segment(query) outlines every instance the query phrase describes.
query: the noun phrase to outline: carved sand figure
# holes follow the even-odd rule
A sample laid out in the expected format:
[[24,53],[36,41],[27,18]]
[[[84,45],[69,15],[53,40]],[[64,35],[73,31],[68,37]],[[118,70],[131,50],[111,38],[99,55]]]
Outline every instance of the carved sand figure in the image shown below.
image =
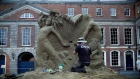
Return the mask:
[[50,10],[50,14],[45,14],[41,13],[40,15],[41,15],[39,20],[38,23],[40,27],[39,33],[38,36],[37,48],[36,53],[37,51],[36,67],[43,67],[58,68],[58,64],[61,63],[62,63],[66,66],[64,68],[67,70],[69,70],[76,61],[74,60],[77,60],[77,57],[73,56],[72,52],[75,48],[75,45],[79,37],[83,37],[88,41],[87,43],[91,48],[92,52],[91,61],[91,66],[89,66],[93,69],[98,66],[98,67],[103,66],[103,59],[102,50],[100,44],[102,37],[100,26],[99,26],[95,23],[90,15],[86,14],[79,14],[75,16],[61,15],[59,11],[55,10]]
[[[47,57],[49,57],[51,60],[50,60],[50,62],[49,61],[45,61],[46,64],[47,62],[51,63],[53,62],[56,63],[58,62],[53,61],[51,61],[52,60],[56,60],[59,62],[63,62],[61,60],[55,53],[56,52],[53,48],[49,42],[47,38],[48,38],[48,34],[52,33],[51,32],[57,36],[57,37],[60,41],[63,46],[69,46],[65,44],[64,44],[61,37],[57,32],[55,29],[56,25],[59,24],[61,25],[60,21],[55,21],[59,19],[58,18],[62,17],[60,15],[59,17],[59,12],[56,10],[51,10],[50,13],[50,15],[48,15],[41,13],[40,16],[38,23],[40,27],[40,30],[38,35],[38,39],[37,54],[37,60],[39,57],[42,61],[43,60],[46,58],[48,59]],[[47,52],[44,50],[47,50],[48,52],[52,52],[50,53],[45,53]],[[41,48],[43,47],[41,46],[45,46],[45,49]],[[40,55],[40,52],[44,53],[42,54],[44,55]],[[45,55],[46,57],[41,57]],[[37,62],[39,63],[41,61]],[[44,59],[43,59],[41,58],[45,58]]]

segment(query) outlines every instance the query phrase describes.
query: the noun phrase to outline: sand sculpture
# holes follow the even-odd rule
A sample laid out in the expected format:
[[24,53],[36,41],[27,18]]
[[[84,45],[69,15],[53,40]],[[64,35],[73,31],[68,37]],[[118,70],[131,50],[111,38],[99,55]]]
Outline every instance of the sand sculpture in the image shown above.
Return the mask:
[[58,64],[61,63],[65,64],[64,65],[64,69],[67,70],[69,70],[76,61],[78,57],[73,55],[72,52],[75,49],[77,41],[79,37],[83,37],[88,41],[87,44],[91,47],[92,51],[91,62],[91,66],[90,64],[91,69],[92,69],[103,66],[103,55],[100,42],[101,42],[102,38],[102,35],[101,30],[99,25],[97,25],[89,14],[79,14],[75,16],[61,15],[59,11],[57,10],[50,10],[50,13],[48,14],[40,13],[40,17],[38,21],[40,28],[38,36],[37,48],[36,53],[37,56],[36,61],[36,68],[42,67],[49,68],[58,68]]

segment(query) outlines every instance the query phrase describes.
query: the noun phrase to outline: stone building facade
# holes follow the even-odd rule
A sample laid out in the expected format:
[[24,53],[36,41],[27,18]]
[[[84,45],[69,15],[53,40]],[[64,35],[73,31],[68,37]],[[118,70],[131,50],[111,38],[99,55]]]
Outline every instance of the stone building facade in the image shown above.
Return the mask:
[[[35,65],[34,59],[36,58],[36,47],[39,28],[38,24],[37,23],[39,17],[39,13],[41,12],[48,13],[50,9],[59,9],[62,15],[67,14],[71,16],[73,16],[77,14],[90,14],[93,18],[97,24],[101,26],[102,33],[103,35],[102,46],[104,58],[105,66],[107,66],[115,70],[115,71],[119,71],[121,70],[126,71],[130,70],[135,71],[136,69],[136,60],[139,55],[140,57],[139,41],[139,37],[138,39],[140,32],[136,29],[139,28],[140,22],[140,3],[139,1],[123,0],[115,1],[105,0],[107,1],[99,0],[84,0],[66,1],[65,0],[61,1],[47,0],[48,1],[42,0],[25,0],[27,1],[19,0],[10,0],[7,2],[8,0],[1,0],[0,7],[0,57],[2,65],[6,66],[3,71],[3,68],[1,68],[0,73],[23,73],[21,72],[25,70],[19,70],[26,64],[22,64],[24,63],[32,65]],[[25,69],[30,69],[30,66],[26,66]],[[30,64],[33,60],[34,63]],[[29,39],[26,38],[28,37]]]

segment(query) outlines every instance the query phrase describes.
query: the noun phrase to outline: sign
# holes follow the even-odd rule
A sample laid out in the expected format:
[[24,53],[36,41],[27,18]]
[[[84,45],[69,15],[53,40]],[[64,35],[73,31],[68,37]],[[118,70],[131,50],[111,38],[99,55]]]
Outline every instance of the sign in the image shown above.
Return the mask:
[[1,65],[1,68],[6,68],[6,65]]

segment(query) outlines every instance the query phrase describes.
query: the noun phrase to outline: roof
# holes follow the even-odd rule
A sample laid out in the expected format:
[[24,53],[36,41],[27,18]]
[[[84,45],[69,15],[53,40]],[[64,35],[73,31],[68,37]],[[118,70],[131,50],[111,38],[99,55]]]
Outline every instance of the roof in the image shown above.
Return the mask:
[[22,3],[26,2],[33,3],[110,3],[117,4],[115,3],[119,4],[117,3],[121,4],[124,3],[122,4],[126,3],[124,4],[129,3],[133,3],[139,0],[0,0],[0,3],[7,3],[5,4],[12,3]]

